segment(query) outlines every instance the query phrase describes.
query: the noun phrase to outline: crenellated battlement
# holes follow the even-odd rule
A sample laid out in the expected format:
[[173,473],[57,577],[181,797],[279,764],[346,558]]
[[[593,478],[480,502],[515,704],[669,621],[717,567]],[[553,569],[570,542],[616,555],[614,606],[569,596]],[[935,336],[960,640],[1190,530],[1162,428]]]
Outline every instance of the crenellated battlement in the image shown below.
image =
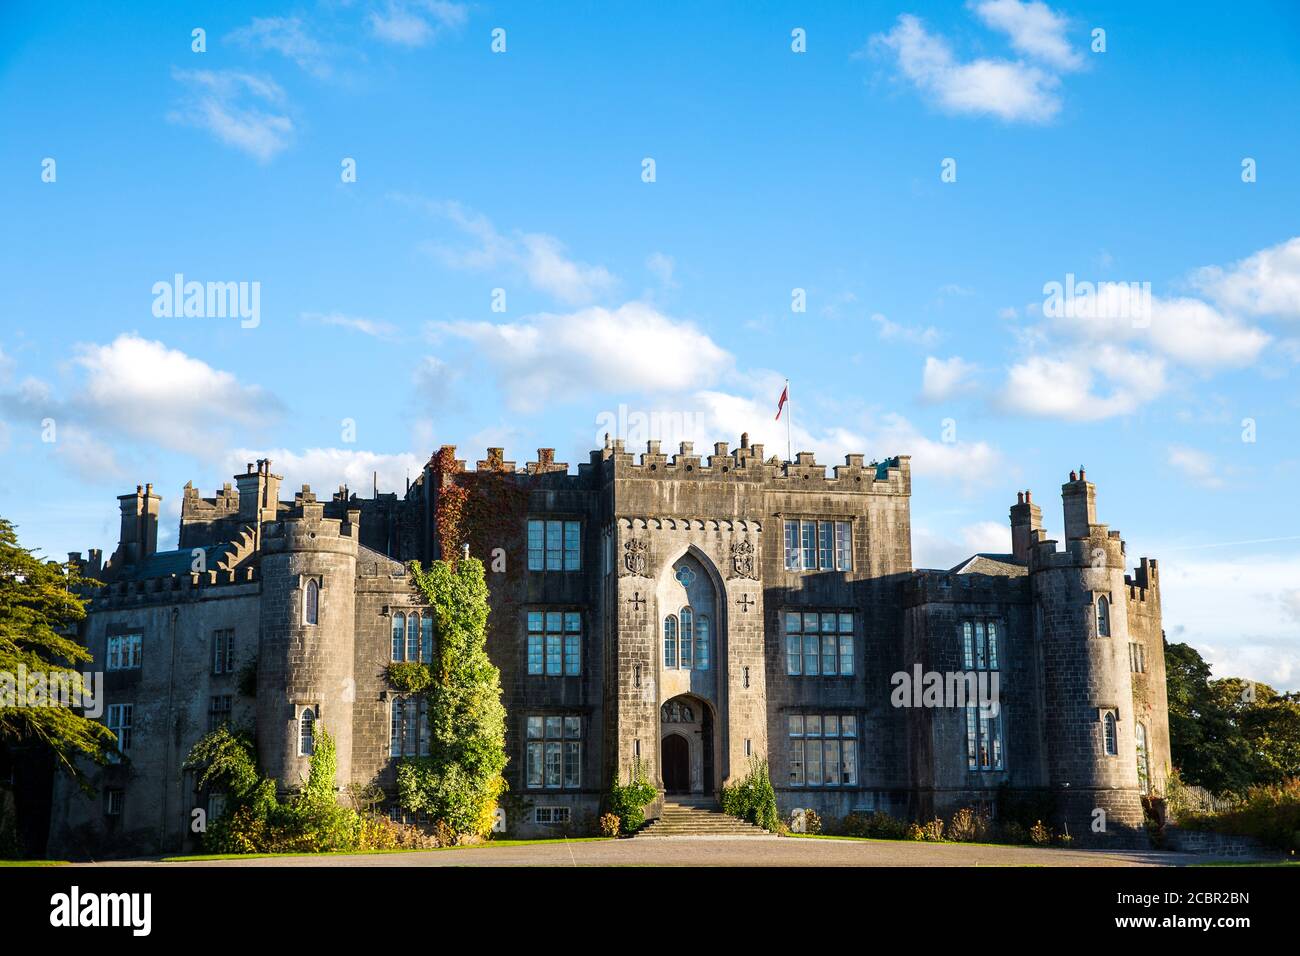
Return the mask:
[[1026,603],[1030,600],[1029,578],[1023,575],[1018,576],[976,573],[953,573],[929,571],[917,571],[903,585],[904,604],[909,607],[934,603],[979,603],[983,604]]
[[94,610],[118,609],[151,605],[166,605],[218,597],[235,597],[256,592],[259,579],[256,567],[249,566],[235,570],[212,570],[121,581],[106,585],[96,591],[92,601]]

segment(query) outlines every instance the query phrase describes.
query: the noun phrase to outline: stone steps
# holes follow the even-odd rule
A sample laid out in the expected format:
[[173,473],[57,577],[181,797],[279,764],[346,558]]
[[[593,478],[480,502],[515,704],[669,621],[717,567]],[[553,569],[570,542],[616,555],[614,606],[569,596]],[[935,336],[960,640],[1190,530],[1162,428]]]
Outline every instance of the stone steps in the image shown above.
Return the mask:
[[704,799],[675,802],[665,802],[661,816],[649,823],[637,834],[637,838],[650,837],[761,836],[768,835],[762,829],[722,812],[715,801]]

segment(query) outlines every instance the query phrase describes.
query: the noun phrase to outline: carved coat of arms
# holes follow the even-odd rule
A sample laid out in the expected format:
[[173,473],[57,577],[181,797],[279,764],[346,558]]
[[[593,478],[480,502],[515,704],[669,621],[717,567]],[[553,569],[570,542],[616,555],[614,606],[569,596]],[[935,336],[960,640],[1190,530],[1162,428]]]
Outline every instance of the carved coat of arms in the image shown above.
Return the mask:
[[627,570],[631,575],[644,576],[647,565],[647,547],[643,540],[634,538],[628,541],[625,545],[624,563]]
[[754,546],[750,541],[746,540],[733,544],[731,548],[733,569],[736,577],[750,579],[756,579]]

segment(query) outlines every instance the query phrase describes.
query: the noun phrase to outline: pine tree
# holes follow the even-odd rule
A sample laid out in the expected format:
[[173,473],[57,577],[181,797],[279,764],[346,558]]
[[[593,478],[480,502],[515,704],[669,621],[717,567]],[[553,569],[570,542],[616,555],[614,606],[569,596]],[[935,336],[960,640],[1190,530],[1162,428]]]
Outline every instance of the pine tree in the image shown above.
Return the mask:
[[13,750],[34,746],[49,748],[59,766],[85,786],[85,776],[77,765],[77,757],[88,757],[102,762],[115,745],[114,735],[103,725],[66,706],[53,706],[51,700],[38,698],[31,692],[33,675],[62,682],[74,701],[82,701],[85,688],[78,666],[92,663],[91,655],[75,638],[76,624],[85,618],[87,600],[81,595],[93,583],[82,577],[74,564],[63,565],[38,558],[33,551],[20,546],[13,523],[0,517],[0,749]]

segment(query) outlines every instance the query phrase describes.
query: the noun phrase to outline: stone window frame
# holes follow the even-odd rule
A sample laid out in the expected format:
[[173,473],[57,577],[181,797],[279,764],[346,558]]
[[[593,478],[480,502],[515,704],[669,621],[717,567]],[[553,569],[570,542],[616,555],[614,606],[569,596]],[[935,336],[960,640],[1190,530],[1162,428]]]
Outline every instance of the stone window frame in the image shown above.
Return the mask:
[[1129,645],[1130,669],[1131,673],[1144,674],[1147,672],[1146,648],[1143,642],[1130,640]]
[[[786,606],[778,610],[778,630],[786,659],[785,676],[800,679],[813,678],[852,679],[858,676],[857,655],[860,642],[857,640],[858,608]],[[806,673],[807,648],[805,639],[814,635],[806,630],[806,614],[818,614],[816,661],[818,665],[818,674]],[[835,673],[824,672],[826,637],[835,638]],[[798,673],[791,670],[795,660],[791,657],[791,636],[799,640]],[[835,615],[836,628],[832,633],[822,627],[821,618],[826,615]],[[791,613],[800,615],[800,626],[797,632],[789,631],[788,617]],[[843,668],[845,661],[844,638],[848,639],[850,650],[847,658],[851,669],[846,672]],[[850,626],[847,631],[843,629],[843,616],[850,617]]]
[[[529,572],[538,573],[550,572],[579,573],[583,572],[583,538],[585,521],[581,515],[567,514],[549,514],[545,515],[530,515],[525,518],[524,537],[526,568]],[[559,567],[550,566],[550,556],[554,550],[548,547],[547,535],[551,523],[560,524]],[[535,522],[541,524],[542,535],[540,553],[541,567],[533,567],[532,526]],[[574,563],[570,566],[569,532],[571,525],[576,525],[576,547],[573,551]]]
[[1098,721],[1102,736],[1102,753],[1104,757],[1119,758],[1119,724],[1120,716],[1118,707],[1103,707],[1098,709]]
[[124,815],[125,791],[121,786],[114,788],[106,788],[104,792],[104,816],[120,818]]
[[[316,726],[320,719],[320,705],[312,703],[300,706],[294,720],[296,741],[295,747],[297,756],[310,758],[314,754],[316,738]],[[311,746],[310,751],[304,751],[304,726],[310,724],[311,732],[307,738],[310,742]],[[305,719],[310,715],[310,721]]]
[[[428,756],[430,752],[430,732],[428,722],[428,701],[424,695],[409,694],[411,695],[389,695],[389,724],[390,728],[389,755],[390,759],[420,756]],[[406,745],[410,735],[408,728],[414,725],[414,747],[410,753]],[[400,711],[402,722],[402,732],[397,732],[396,724]],[[413,704],[414,714],[408,713],[408,708]],[[398,746],[394,749],[394,742],[399,742]]]
[[[962,669],[966,671],[1001,674],[1006,656],[1004,636],[1008,632],[1003,615],[973,614],[960,616],[957,622],[957,629]],[[966,746],[966,770],[975,773],[998,773],[1007,771],[1007,761],[1005,709],[999,706],[997,716],[981,716],[979,703],[971,704],[968,699],[963,715]],[[983,624],[983,642],[978,640],[977,624]],[[989,753],[989,762],[985,765],[981,743]],[[967,629],[969,625],[971,638],[969,650],[967,644]]]
[[236,629],[232,628],[217,628],[212,631],[212,646],[211,675],[226,675],[234,672],[234,658]]
[[[524,640],[524,675],[530,678],[581,678],[586,657],[585,644],[587,629],[586,611],[583,606],[570,604],[529,604],[523,608]],[[558,636],[559,670],[554,672],[549,671],[548,637],[552,635]],[[541,670],[532,671],[531,656],[532,642],[535,635],[540,637]],[[571,672],[569,666],[571,657],[569,640],[570,636],[576,636],[577,656],[576,669]],[[548,631],[547,614],[560,614],[560,631]],[[531,614],[541,614],[541,631],[532,630]],[[569,630],[569,617],[576,614],[578,624],[576,631]]]
[[[840,791],[860,788],[860,769],[859,752],[863,723],[861,715],[855,710],[820,709],[805,708],[786,711],[785,726],[787,773],[786,787],[803,791]],[[826,783],[825,765],[826,741],[834,741],[837,745],[835,750],[839,755],[839,777],[836,783]],[[807,743],[810,739],[819,743],[818,753],[819,783],[808,783]],[[824,734],[827,718],[836,720],[836,733],[830,737]],[[816,734],[808,734],[808,718],[817,718],[818,729]],[[852,721],[852,733],[844,733],[845,719]],[[845,782],[845,777],[851,771],[853,782]],[[797,741],[799,760],[795,759]],[[795,766],[800,768],[796,781]],[[800,730],[795,733],[796,719]],[[851,755],[847,762],[845,754]]]
[[[590,721],[585,714],[570,712],[549,712],[542,710],[524,714],[522,718],[522,789],[538,792],[576,792],[582,790],[584,744]],[[547,784],[547,757],[554,745],[559,757],[557,784]],[[540,783],[533,783],[531,773],[533,748],[538,748],[539,759]],[[567,770],[569,753],[573,753],[576,764],[576,775],[570,779]],[[541,736],[530,735],[530,721],[540,721]],[[559,734],[549,734],[548,721],[560,720]],[[577,721],[577,734],[570,734],[571,721]]]
[[[543,826],[567,825],[571,820],[571,808],[567,806],[535,806],[533,824]],[[548,819],[542,819],[544,813]]]
[[[143,651],[143,630],[137,627],[128,626],[118,629],[112,629],[106,634],[105,655],[105,670],[117,672],[124,671],[137,671],[142,669]],[[117,642],[117,655],[114,654],[114,642]],[[123,663],[123,656],[128,657],[128,663]],[[124,650],[133,652],[124,656]],[[129,640],[129,644],[123,643]]]
[[120,702],[107,705],[105,712],[105,723],[109,730],[113,732],[117,738],[114,749],[109,755],[110,762],[117,763],[130,756],[134,738],[134,702]]
[[[856,516],[848,515],[832,515],[780,514],[779,518],[781,522],[783,568],[787,573],[850,572],[854,569],[854,548]],[[791,565],[790,524],[797,525],[797,535],[793,552],[798,556],[798,566]],[[829,566],[824,562],[828,551],[822,533],[824,525],[829,529]],[[805,525],[812,525],[810,544],[805,531]],[[805,558],[810,551],[814,566],[808,567]],[[847,532],[847,541],[842,543],[841,530]]]
[[[431,606],[416,605],[404,606],[385,606],[384,613],[388,620],[388,637],[389,658],[391,662],[416,662],[430,664],[435,663],[436,651],[435,615]],[[398,617],[402,617],[401,657],[393,653],[397,636],[393,629]],[[417,620],[419,623],[415,631],[417,642],[417,655],[414,659],[410,655],[412,633],[411,620]]]
[[[209,732],[231,724],[233,720],[233,694],[217,694],[210,696],[208,712],[208,728]],[[220,719],[223,714],[225,719]]]
[[1094,624],[1097,638],[1104,638],[1113,636],[1113,629],[1111,625],[1111,613],[1113,602],[1107,592],[1097,592],[1093,600]]
[[[323,594],[324,590],[322,577],[314,575],[308,575],[299,577],[299,587],[302,592],[301,617],[301,625],[312,627],[319,626],[321,608],[323,604]],[[315,599],[314,608],[312,602],[313,592]]]

